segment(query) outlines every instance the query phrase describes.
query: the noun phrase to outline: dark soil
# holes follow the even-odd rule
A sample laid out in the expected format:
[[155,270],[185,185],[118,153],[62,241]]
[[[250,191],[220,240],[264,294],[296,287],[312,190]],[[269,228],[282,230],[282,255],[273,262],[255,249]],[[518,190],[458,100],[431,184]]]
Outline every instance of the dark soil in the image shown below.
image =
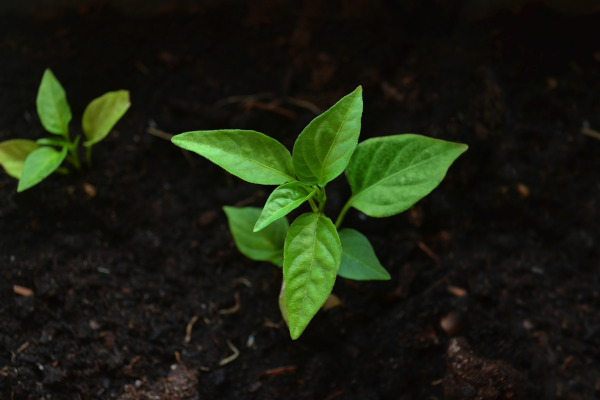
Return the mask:
[[[589,135],[600,130],[600,16],[594,15],[566,16],[541,6],[492,13],[484,19],[465,18],[457,4],[431,9],[428,1],[400,8],[385,3],[343,2],[300,6],[283,1],[263,1],[255,5],[179,10],[144,18],[127,17],[107,7],[49,10],[25,17],[0,16],[0,140],[43,136],[35,109],[35,94],[44,69],[49,66],[66,88],[74,116],[71,131],[79,132],[80,117],[87,102],[108,90],[130,89],[133,106],[106,141],[95,146],[93,168],[72,176],[55,176],[23,194],[16,194],[16,181],[0,173],[0,399],[600,399],[600,140]],[[202,158],[183,153],[167,141],[147,132],[171,132],[228,127],[259,130],[291,146],[296,136],[315,115],[313,107],[323,110],[362,83],[365,103],[362,138],[409,132],[467,143],[470,149],[453,165],[441,186],[407,213],[377,221],[350,211],[346,223],[369,236],[392,281],[371,283],[338,280],[334,290],[344,305],[318,314],[298,341],[291,340],[276,305],[282,273],[270,264],[247,261],[234,247],[221,206],[236,204],[261,206],[270,188],[242,183]],[[343,178],[328,192],[330,212],[336,214],[349,192]]]

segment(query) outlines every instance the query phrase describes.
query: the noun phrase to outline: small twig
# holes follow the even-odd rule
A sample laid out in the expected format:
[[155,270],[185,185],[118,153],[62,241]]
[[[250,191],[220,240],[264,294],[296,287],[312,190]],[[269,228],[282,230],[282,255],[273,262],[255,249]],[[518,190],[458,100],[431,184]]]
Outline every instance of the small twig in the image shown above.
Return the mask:
[[147,133],[154,136],[165,140],[170,141],[171,139],[174,135],[168,133],[150,126],[146,130]]
[[420,241],[417,244],[419,248],[435,262],[437,268],[441,268],[441,260],[424,242]]
[[295,98],[287,98],[286,101],[288,103],[301,108],[304,108],[318,115],[322,113],[323,111],[317,106],[311,102],[308,101]]
[[29,297],[34,295],[33,289],[32,291],[31,289],[18,285],[13,285],[13,291],[14,293],[25,297]]
[[194,324],[198,321],[199,317],[196,315],[194,315],[188,323],[186,327],[186,334],[184,339],[184,343],[187,344],[191,341],[191,337],[192,331]]
[[340,390],[336,392],[335,392],[324,399],[327,400],[331,400],[340,396],[344,394],[345,393],[344,390]]
[[234,293],[234,298],[235,302],[233,306],[227,309],[220,310],[219,313],[221,315],[226,315],[233,314],[239,311],[241,305],[240,300],[240,296],[239,292]]
[[597,131],[586,127],[582,127],[581,129],[581,133],[583,134],[594,138],[600,140],[600,132]]
[[283,374],[288,374],[295,373],[298,367],[294,366],[281,366],[283,367],[272,368],[274,369],[269,369],[264,372],[260,374],[259,373],[258,379],[262,379],[266,376],[275,376]]
[[227,340],[227,344],[230,349],[233,353],[232,355],[223,359],[219,361],[218,366],[223,366],[228,364],[232,362],[238,358],[240,354],[239,350],[232,344],[230,340]]

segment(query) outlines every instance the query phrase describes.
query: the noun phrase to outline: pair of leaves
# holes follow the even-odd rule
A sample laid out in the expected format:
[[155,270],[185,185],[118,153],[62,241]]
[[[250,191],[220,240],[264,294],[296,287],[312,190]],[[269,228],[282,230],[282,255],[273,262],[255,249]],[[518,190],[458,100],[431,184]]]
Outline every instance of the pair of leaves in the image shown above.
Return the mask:
[[[43,75],[36,99],[37,110],[41,123],[48,132],[61,137],[43,138],[36,142],[28,140],[10,140],[0,144],[0,163],[6,170],[9,175],[19,179],[18,192],[25,190],[37,184],[58,169],[71,151],[71,160],[77,167],[79,163],[77,149],[79,142],[79,136],[72,142],[69,136],[69,124],[72,118],[71,110],[63,87],[50,70],[46,69]],[[105,138],[117,122],[124,114],[130,106],[129,92],[124,90],[109,92],[93,100],[85,109],[82,120],[83,132],[87,139],[83,146],[89,147]],[[48,146],[57,146],[58,150]]]
[[261,133],[249,130],[219,130],[186,132],[173,137],[172,142],[180,147],[194,152],[210,160],[232,174],[251,183],[267,185],[281,185],[289,182],[300,181],[305,184],[323,186],[344,171],[357,144],[360,131],[360,121],[362,113],[362,88],[358,87],[355,91],[346,96],[327,111],[312,121],[303,131],[296,140],[292,155],[280,142]]
[[[121,118],[130,106],[129,93],[126,89],[107,93],[91,101],[85,109],[82,119],[82,126],[84,134],[87,139],[84,146],[90,146],[100,141],[106,137],[114,126]],[[42,124],[47,131],[54,134],[68,137],[69,131],[69,124],[72,118],[71,110],[67,100],[65,90],[50,69],[45,69],[36,100],[37,112]]]

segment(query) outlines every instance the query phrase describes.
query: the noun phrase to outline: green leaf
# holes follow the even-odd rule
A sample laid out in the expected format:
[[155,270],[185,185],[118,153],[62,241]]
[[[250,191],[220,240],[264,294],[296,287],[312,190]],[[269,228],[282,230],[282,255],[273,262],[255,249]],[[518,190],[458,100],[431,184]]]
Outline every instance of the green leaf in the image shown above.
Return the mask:
[[280,142],[259,132],[247,130],[216,130],[212,131],[195,131],[183,133],[173,137],[172,141],[175,145],[194,152],[210,160],[232,174],[248,182],[266,185],[279,185],[295,180],[294,170],[290,153]]
[[346,228],[339,231],[339,235],[342,247],[342,257],[340,266],[337,273],[339,276],[350,279],[363,281],[372,280],[388,280],[391,278],[389,274],[381,264],[378,259],[368,239],[361,233],[353,229]]
[[469,147],[465,144],[449,142],[413,134],[398,135],[368,139],[358,145],[347,168],[346,173],[353,195],[349,201],[352,206],[371,217],[385,217],[397,214],[409,208],[439,185],[451,164]]
[[87,139],[84,143],[84,146],[89,147],[105,138],[110,132],[114,126],[121,118],[131,105],[130,100],[129,92],[125,90],[109,92],[91,101],[85,109],[82,119],[82,125],[83,131]]
[[315,195],[316,190],[299,182],[290,182],[276,188],[269,197],[258,219],[254,228],[254,233],[264,228],[274,221],[286,215],[290,212]]
[[47,131],[51,133],[66,136],[68,135],[68,125],[71,120],[72,116],[70,108],[66,98],[66,94],[62,86],[50,69],[46,69],[43,76],[38,92],[36,102],[38,114],[42,124]]
[[21,175],[25,161],[29,154],[40,147],[36,142],[30,140],[18,139],[14,139],[0,143],[0,165],[2,165],[6,171],[8,175],[14,178],[19,179]]
[[286,302],[286,297],[285,282],[283,279],[282,284],[279,295],[278,302],[279,306],[282,317],[287,325],[289,326],[289,320]]
[[36,140],[36,143],[41,146],[50,146],[67,147],[71,146],[71,142],[62,138],[50,137],[46,138],[41,138]]
[[361,119],[363,107],[362,94],[361,86],[340,100],[328,110],[310,122],[298,137],[293,148],[293,161],[296,174],[301,181],[309,185],[317,184],[321,187],[341,174],[346,167],[357,145],[361,127]]
[[31,152],[25,161],[23,168],[21,177],[17,188],[17,192],[21,192],[39,183],[57,169],[61,165],[67,154],[67,148],[63,148],[60,152],[51,147],[43,146]]
[[260,261],[269,261],[278,266],[283,266],[283,251],[285,238],[289,227],[289,224],[286,218],[282,218],[275,221],[269,226],[259,232],[253,232],[253,228],[262,210],[254,207],[239,208],[226,206],[223,208],[228,220],[229,226],[236,245],[242,254],[253,260]]
[[285,242],[283,271],[286,289],[286,303],[289,321],[289,328],[292,339],[297,339],[317,312],[327,299],[334,285],[338,268],[340,264],[342,250],[339,236],[331,220],[323,215],[315,213],[305,213],[298,217],[290,227]]

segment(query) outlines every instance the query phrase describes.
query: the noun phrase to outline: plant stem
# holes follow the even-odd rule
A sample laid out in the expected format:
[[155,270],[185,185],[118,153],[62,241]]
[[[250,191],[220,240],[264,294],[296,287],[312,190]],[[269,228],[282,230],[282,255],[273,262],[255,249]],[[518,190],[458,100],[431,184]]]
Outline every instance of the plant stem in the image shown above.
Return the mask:
[[311,198],[308,200],[313,212],[315,213],[319,213],[319,209],[316,205],[313,199],[314,198]]
[[318,188],[317,191],[318,198],[319,204],[319,212],[323,212],[326,202],[327,198],[325,188]]
[[335,224],[336,229],[339,229],[344,218],[348,210],[350,209],[353,198],[351,197],[345,204],[340,212],[340,213],[337,218]]

